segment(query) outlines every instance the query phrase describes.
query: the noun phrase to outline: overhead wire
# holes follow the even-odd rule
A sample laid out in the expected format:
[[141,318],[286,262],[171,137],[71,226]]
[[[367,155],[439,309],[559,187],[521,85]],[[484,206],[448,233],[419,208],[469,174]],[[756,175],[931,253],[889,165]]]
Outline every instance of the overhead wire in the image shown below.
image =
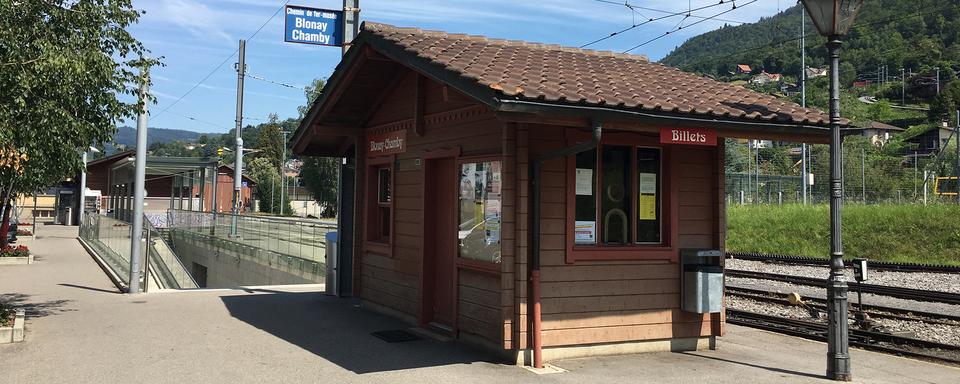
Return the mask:
[[[650,18],[646,21],[642,22],[638,24],[634,24],[621,30],[611,33],[607,36],[603,37],[579,46],[582,48],[604,41],[613,37],[634,29],[647,24],[657,21],[677,16],[688,15],[693,12],[718,6],[725,3],[721,1],[720,3],[707,5],[692,9],[688,9],[688,11],[674,12],[660,17]],[[596,1],[611,4],[624,5],[613,1],[599,0],[594,0]]]
[[752,0],[744,4],[743,4],[738,7],[734,2],[732,8],[723,12],[721,12],[713,16],[708,17],[689,24],[685,26],[682,25],[682,20],[678,26],[673,29],[668,31],[663,34],[648,40],[623,51],[625,53],[629,52],[658,40],[671,34],[679,31],[686,27],[690,27],[713,19],[715,16],[719,16],[747,6],[758,1],[759,0]]
[[[208,80],[214,74],[218,71],[231,59],[239,53],[239,48],[237,48],[229,55],[217,65],[200,80],[196,83],[182,95],[155,115],[152,117],[155,119],[167,112],[195,90],[202,84]],[[279,14],[290,1],[291,0],[284,0],[283,4],[255,31],[246,40],[251,40],[268,24]]]

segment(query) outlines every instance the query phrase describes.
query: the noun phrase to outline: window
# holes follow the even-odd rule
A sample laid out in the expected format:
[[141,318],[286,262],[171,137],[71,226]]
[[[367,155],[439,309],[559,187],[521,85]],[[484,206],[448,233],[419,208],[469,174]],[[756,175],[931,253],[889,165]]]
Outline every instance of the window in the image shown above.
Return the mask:
[[392,169],[387,165],[375,165],[370,168],[368,188],[370,188],[368,195],[368,211],[367,240],[382,243],[389,243],[392,230]]
[[460,164],[459,190],[458,239],[458,253],[461,258],[493,263],[501,263],[501,164],[498,160],[487,162],[473,162]]
[[623,145],[604,145],[597,149],[576,154],[574,174],[574,244],[581,245],[617,246],[651,244],[663,244],[662,181],[662,154],[659,148],[642,147]]

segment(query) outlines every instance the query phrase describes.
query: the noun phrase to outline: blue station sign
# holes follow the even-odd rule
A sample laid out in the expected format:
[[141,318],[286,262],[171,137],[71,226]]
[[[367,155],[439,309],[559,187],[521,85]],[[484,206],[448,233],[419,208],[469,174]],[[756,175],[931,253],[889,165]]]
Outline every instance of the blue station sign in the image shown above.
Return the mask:
[[285,9],[285,42],[333,46],[343,46],[343,11],[312,8],[299,6],[287,5]]

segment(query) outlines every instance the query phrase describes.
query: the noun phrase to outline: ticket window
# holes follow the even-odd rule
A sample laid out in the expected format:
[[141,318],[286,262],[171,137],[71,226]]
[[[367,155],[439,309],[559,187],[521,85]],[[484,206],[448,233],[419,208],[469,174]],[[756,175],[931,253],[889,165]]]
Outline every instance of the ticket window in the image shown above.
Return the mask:
[[660,148],[611,145],[604,145],[597,149],[583,152],[576,156],[574,213],[575,217],[575,243],[582,246],[591,245],[606,246],[641,245],[648,244],[659,245],[663,243],[662,186],[662,152]]

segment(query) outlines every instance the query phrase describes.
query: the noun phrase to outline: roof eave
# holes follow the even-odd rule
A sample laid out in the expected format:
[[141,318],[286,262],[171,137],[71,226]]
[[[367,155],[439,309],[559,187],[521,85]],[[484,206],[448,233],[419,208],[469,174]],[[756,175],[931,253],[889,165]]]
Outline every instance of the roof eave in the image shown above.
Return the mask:
[[560,104],[514,99],[500,99],[497,112],[537,114],[544,116],[571,116],[586,117],[603,121],[628,120],[663,126],[677,126],[711,128],[717,129],[721,136],[731,137],[746,136],[753,138],[763,138],[767,136],[775,136],[779,138],[789,138],[814,143],[828,143],[830,136],[830,127],[795,123],[754,121],[731,119],[722,119],[705,116],[640,111],[601,106]]

